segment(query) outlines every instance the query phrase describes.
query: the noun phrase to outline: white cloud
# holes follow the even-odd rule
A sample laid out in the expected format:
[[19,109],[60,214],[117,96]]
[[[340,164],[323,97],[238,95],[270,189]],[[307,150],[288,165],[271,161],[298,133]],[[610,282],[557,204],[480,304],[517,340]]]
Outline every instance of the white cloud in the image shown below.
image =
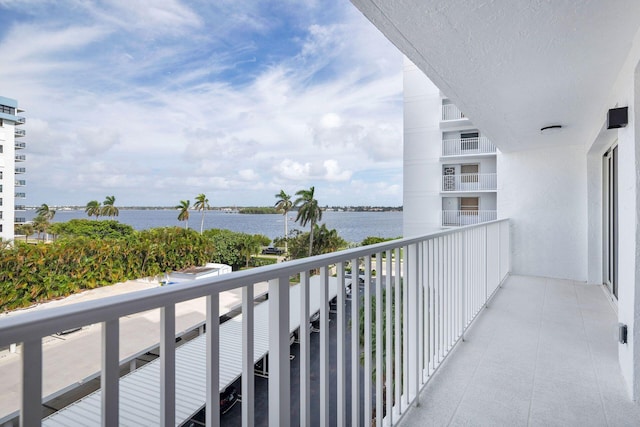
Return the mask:
[[[3,19],[0,15],[0,56],[7,58],[0,70],[0,95],[17,98],[27,117],[28,204],[84,203],[114,193],[121,204],[173,205],[200,192],[213,195],[216,204],[273,204],[273,194],[284,188],[291,193],[315,185],[322,204],[358,204],[378,194],[382,204],[401,204],[401,149],[402,143],[401,56],[351,5],[340,2],[266,2],[236,1],[183,3],[176,0],[157,2],[148,10],[131,1],[117,0],[96,4],[81,1],[69,12],[54,3],[33,7],[31,24],[17,22],[2,29]],[[363,172],[378,168],[395,170],[384,183]],[[87,164],[84,159],[98,156],[100,162]],[[2,14],[15,14],[10,7]],[[17,39],[23,49],[15,49]]]

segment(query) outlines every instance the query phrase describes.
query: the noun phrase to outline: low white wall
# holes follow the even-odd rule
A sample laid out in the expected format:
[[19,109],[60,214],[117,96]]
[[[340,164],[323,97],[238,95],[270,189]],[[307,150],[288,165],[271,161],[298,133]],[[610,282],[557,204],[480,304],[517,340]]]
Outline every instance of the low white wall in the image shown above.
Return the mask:
[[587,277],[587,199],[585,150],[581,145],[518,152],[502,153],[498,156],[498,196],[497,205],[499,218],[511,218],[512,273],[586,281]]

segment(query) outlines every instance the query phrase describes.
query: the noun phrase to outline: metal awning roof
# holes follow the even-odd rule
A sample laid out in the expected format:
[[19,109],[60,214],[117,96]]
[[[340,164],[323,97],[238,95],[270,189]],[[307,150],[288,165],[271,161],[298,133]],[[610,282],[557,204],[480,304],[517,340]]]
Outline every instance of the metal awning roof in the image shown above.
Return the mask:
[[[120,425],[140,426],[145,425],[160,425],[160,359],[158,358],[121,378],[119,399]],[[176,426],[191,418],[206,402],[206,336],[202,335],[176,348]],[[220,373],[219,390],[223,390],[241,376],[242,370],[242,323],[242,314],[220,325]],[[64,427],[94,425],[101,425],[101,389],[90,394],[44,419],[43,426],[59,426]],[[269,331],[269,321],[268,316],[269,300],[254,306],[254,364],[268,353]],[[290,332],[295,331],[300,325],[299,301],[300,295],[300,285],[295,285],[290,288]],[[310,281],[310,315],[320,310],[320,276],[311,276]],[[329,301],[337,295],[337,278],[329,276]]]

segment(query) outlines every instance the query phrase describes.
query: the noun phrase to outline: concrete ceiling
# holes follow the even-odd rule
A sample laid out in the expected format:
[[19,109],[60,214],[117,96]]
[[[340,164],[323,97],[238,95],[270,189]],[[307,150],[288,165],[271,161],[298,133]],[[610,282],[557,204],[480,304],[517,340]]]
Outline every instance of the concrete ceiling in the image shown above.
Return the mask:
[[[640,0],[350,0],[482,130],[504,151],[521,150],[560,144],[587,144],[593,141],[605,119],[606,110],[616,105],[607,105],[611,91],[640,27]],[[555,135],[540,135],[540,128],[551,124],[562,124],[563,130]]]

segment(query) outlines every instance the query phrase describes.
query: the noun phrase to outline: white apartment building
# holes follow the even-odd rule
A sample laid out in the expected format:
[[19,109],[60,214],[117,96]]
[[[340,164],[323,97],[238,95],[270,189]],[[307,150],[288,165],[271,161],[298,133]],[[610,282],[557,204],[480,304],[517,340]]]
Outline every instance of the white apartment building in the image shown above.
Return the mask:
[[404,111],[404,198],[404,236],[420,235],[439,229],[475,224],[496,219],[497,194],[496,147],[431,81],[409,60],[405,58],[403,73]]
[[20,201],[26,197],[22,189],[25,185],[25,181],[21,176],[27,171],[22,165],[26,158],[21,152],[27,145],[19,139],[25,136],[25,130],[18,127],[25,123],[25,118],[17,115],[24,110],[18,108],[17,100],[0,96],[0,240],[14,240],[14,224],[25,222],[25,218],[19,214],[25,211],[25,207]]

